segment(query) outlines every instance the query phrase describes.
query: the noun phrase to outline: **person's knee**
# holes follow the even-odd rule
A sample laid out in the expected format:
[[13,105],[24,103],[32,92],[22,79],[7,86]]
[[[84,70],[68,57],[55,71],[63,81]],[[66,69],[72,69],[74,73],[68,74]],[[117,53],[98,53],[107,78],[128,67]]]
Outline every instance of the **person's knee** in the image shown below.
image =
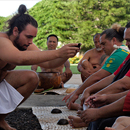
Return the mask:
[[117,123],[119,123],[123,121],[126,117],[124,116],[120,116],[122,117],[118,117],[116,120]]
[[121,116],[117,118],[116,123],[124,123],[125,121],[125,124],[128,123],[126,122],[130,120],[130,117],[125,116]]
[[34,85],[38,85],[39,79],[39,78],[36,72],[32,71],[29,72],[27,78],[28,76],[28,82],[32,83]]
[[61,77],[63,83],[66,83],[72,76],[72,72],[70,73],[68,73],[66,77],[66,74],[62,74],[64,75]]

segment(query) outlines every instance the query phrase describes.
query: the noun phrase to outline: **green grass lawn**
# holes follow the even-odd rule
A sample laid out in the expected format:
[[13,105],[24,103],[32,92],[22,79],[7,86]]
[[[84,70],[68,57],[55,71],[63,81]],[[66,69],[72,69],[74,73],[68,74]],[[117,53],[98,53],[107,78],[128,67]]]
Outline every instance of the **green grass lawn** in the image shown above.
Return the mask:
[[[72,64],[71,63],[70,68],[74,75],[75,74],[80,74],[80,73],[77,69],[77,64]],[[31,70],[31,66],[18,66],[14,69],[17,70],[21,70],[22,69],[27,70]],[[40,67],[38,67],[37,72],[40,72],[41,71]],[[63,71],[64,71],[64,70],[63,69]]]

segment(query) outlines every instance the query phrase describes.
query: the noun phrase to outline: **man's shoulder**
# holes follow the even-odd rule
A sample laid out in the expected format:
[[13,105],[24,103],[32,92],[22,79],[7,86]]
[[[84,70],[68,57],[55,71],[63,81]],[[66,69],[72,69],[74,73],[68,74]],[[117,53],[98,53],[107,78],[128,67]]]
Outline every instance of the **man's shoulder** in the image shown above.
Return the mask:
[[9,40],[9,39],[5,37],[1,37],[0,35],[0,40]]
[[96,48],[91,48],[93,49],[87,50],[84,54],[84,56],[89,54],[93,54],[91,53],[95,52]]
[[[0,47],[3,47],[8,46],[9,48],[9,44],[11,48],[12,45],[13,45],[11,40],[6,37],[1,37],[0,35]],[[11,44],[10,44],[10,43],[11,43]]]
[[120,53],[125,53],[129,54],[129,51],[121,48],[118,49],[114,52],[115,54]]
[[116,56],[119,57],[127,56],[129,53],[127,50],[121,49],[117,49],[110,57]]
[[122,62],[128,55],[130,53],[126,51],[116,51],[111,55],[110,55],[106,61],[106,63],[112,61],[112,63]]

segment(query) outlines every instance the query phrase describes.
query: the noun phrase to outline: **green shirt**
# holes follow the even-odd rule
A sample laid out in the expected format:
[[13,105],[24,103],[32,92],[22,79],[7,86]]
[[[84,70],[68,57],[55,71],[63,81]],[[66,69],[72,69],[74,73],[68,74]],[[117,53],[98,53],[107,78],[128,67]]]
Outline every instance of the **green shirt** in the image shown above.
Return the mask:
[[107,59],[105,63],[102,67],[102,69],[103,69],[111,73],[113,73],[117,70],[121,63],[122,63],[129,53],[129,52],[123,49],[120,48],[118,49]]

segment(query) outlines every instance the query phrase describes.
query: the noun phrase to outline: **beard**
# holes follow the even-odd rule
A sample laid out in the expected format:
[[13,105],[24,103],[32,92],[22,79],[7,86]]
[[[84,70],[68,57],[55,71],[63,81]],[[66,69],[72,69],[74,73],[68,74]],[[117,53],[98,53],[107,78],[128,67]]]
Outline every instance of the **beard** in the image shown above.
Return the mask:
[[51,45],[49,47],[48,45],[48,50],[55,50],[57,48],[55,46]]
[[97,51],[101,51],[103,49],[101,48],[96,48]]
[[21,51],[25,51],[27,49],[23,48],[23,47],[22,45],[21,47],[19,41],[18,43],[19,38],[19,34],[14,41],[14,43],[15,47]]

